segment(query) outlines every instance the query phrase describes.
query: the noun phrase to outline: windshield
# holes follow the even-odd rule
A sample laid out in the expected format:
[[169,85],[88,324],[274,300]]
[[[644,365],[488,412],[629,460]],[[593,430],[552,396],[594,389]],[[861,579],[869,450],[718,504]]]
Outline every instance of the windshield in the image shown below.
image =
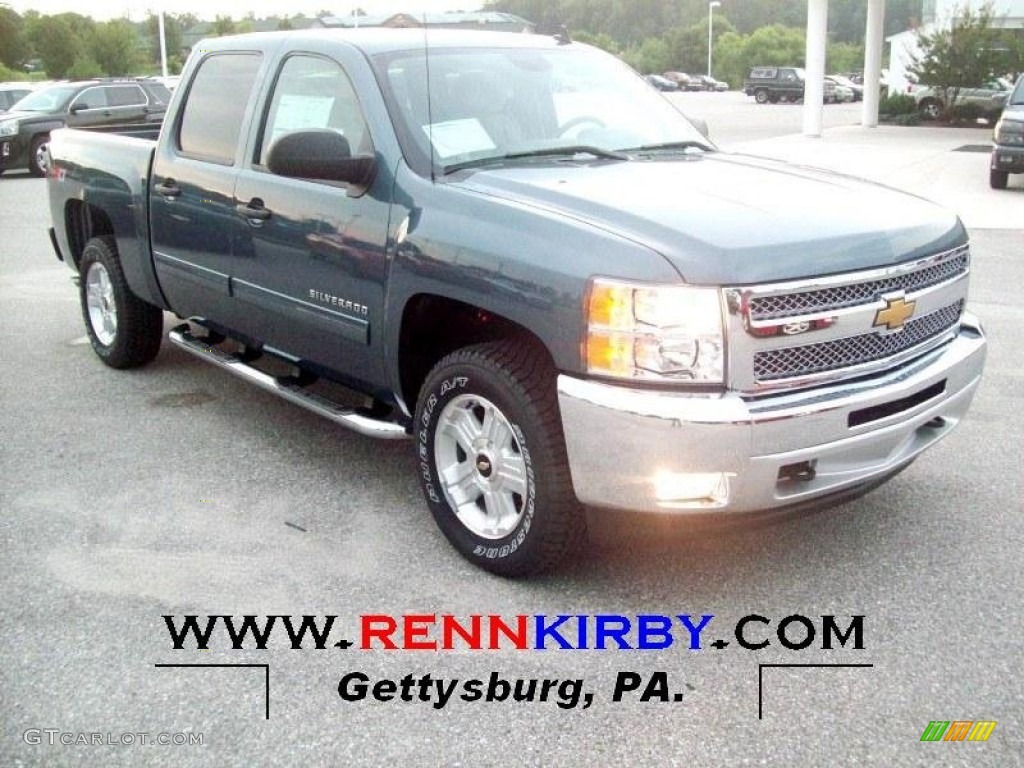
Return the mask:
[[22,99],[13,106],[11,110],[41,112],[47,113],[59,111],[71,96],[78,90],[78,86],[53,86],[31,94]]
[[1009,103],[1017,105],[1024,105],[1024,75],[1017,82],[1015,89],[1009,99]]
[[429,49],[430,105],[426,98],[426,68],[422,50],[377,56],[376,63],[407,159],[422,173],[428,173],[432,164],[441,170],[516,156],[534,158],[548,154],[586,152],[588,146],[605,158],[622,150],[659,145],[710,144],[676,108],[633,71],[609,55],[583,46],[560,49]]

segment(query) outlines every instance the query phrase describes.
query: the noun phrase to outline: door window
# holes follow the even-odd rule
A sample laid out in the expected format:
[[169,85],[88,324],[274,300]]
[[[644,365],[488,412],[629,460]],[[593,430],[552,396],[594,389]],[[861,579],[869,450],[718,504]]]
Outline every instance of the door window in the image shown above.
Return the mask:
[[224,165],[233,165],[246,111],[262,60],[258,54],[232,53],[211,56],[202,62],[190,86],[178,133],[178,148],[186,155]]
[[335,62],[323,58],[307,55],[296,55],[288,58],[282,65],[266,115],[259,145],[254,161],[264,167],[273,143],[283,135],[301,130],[324,129],[336,131],[348,140],[352,155],[372,153],[367,126],[354,90],[346,75]]
[[74,101],[71,107],[79,110],[103,108],[108,106],[107,89],[102,87],[94,87],[84,90]]

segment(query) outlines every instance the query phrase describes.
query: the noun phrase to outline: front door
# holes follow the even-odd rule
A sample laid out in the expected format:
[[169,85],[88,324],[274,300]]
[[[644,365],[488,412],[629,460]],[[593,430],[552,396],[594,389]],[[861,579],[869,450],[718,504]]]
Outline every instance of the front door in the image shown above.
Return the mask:
[[354,155],[373,155],[374,149],[368,126],[352,85],[342,66],[330,56],[310,52],[288,55],[279,66],[258,136],[238,175],[235,190],[236,219],[234,240],[235,268],[231,285],[236,300],[248,307],[257,327],[253,333],[268,346],[286,356],[349,374],[356,384],[373,386],[383,381],[381,338],[387,270],[386,249],[391,176],[381,167],[368,189],[351,188],[340,183],[280,177],[271,173],[266,164],[275,140],[291,132],[324,128],[344,135]]

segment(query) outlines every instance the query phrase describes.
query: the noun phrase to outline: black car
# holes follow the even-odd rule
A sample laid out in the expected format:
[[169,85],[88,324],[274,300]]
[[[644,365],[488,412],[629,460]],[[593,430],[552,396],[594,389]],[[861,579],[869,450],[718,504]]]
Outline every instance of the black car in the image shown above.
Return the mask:
[[990,186],[995,189],[1003,189],[1007,187],[1010,173],[1024,173],[1024,76],[1021,76],[1006,101],[1005,107],[995,127],[993,139],[995,145],[992,150],[990,169]]
[[139,78],[135,79],[97,80],[57,84],[31,94],[18,102],[16,111],[9,112],[0,117],[0,173],[11,168],[26,168],[34,175],[44,176],[48,165],[47,148],[51,131],[63,126],[104,132],[127,133],[155,137],[158,131],[171,96],[170,91],[161,83],[155,80]]
[[796,67],[759,66],[751,69],[744,86],[744,92],[748,95],[754,97],[757,103],[775,103],[781,101],[798,101],[803,99],[805,81],[804,70]]
[[655,74],[650,74],[645,76],[645,79],[654,87],[660,91],[676,91],[680,90],[680,85],[663,76]]

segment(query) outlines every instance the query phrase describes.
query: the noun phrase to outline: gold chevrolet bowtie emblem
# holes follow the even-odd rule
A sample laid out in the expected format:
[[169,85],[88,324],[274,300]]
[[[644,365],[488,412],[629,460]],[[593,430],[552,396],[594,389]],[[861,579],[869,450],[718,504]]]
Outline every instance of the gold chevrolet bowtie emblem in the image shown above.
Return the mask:
[[873,323],[874,327],[885,326],[891,331],[902,329],[905,323],[914,313],[916,302],[912,301],[908,302],[901,297],[895,297],[886,300],[886,306],[877,312]]

